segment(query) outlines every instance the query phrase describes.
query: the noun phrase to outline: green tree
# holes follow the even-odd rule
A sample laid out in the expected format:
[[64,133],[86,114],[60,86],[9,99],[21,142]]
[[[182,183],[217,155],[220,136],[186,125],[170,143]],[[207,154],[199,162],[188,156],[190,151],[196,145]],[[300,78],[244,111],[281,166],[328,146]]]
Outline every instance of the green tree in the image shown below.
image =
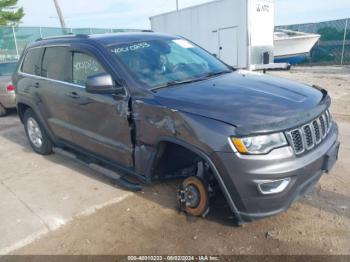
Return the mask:
[[13,26],[18,25],[18,24],[23,17],[24,16],[24,12],[22,7],[17,7],[18,0],[0,0],[0,25],[5,26]]

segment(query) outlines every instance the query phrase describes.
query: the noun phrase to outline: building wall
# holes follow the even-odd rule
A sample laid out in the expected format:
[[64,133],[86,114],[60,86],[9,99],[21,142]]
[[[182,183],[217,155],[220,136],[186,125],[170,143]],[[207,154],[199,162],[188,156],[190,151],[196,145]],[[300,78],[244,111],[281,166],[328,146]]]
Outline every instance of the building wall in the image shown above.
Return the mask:
[[189,8],[183,9],[177,12],[173,12],[156,16],[150,18],[151,22],[152,30],[159,32],[165,32],[183,36],[198,44],[210,52],[217,55],[220,55],[219,44],[219,39],[220,29],[229,28],[235,28],[237,35],[237,43],[232,43],[237,46],[237,67],[248,67],[248,56],[247,13],[247,0],[223,0],[219,1],[216,1]]

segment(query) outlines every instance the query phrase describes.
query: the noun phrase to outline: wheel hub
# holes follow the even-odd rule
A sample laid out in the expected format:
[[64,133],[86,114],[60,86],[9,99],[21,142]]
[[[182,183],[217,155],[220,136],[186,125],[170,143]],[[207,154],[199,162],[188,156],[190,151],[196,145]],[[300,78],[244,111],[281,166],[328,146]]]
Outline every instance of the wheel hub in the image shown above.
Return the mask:
[[43,142],[42,138],[42,134],[39,125],[35,119],[30,117],[27,121],[27,129],[29,138],[32,143],[35,147],[39,148],[41,147]]
[[182,206],[190,207],[191,208],[195,208],[198,206],[200,199],[200,194],[196,187],[192,185],[190,185],[179,191],[178,195],[180,204]]

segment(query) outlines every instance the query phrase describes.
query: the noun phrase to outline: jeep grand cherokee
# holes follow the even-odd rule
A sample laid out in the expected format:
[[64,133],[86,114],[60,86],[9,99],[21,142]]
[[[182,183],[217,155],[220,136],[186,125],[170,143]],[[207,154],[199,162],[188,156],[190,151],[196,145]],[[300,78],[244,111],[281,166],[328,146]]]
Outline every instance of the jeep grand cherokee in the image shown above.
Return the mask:
[[73,35],[39,40],[27,47],[21,59],[13,81],[16,88],[18,112],[33,150],[44,155],[54,152],[64,153],[115,179],[123,186],[136,190],[141,187],[130,180],[131,176],[145,182],[171,178],[184,178],[176,197],[181,209],[194,216],[203,216],[208,213],[211,197],[218,192],[222,192],[238,224],[273,215],[285,210],[317,182],[323,173],[328,172],[336,161],[339,147],[337,126],[330,114],[330,98],[325,90],[266,75],[235,70],[188,40],[175,36],[149,33],[124,33],[108,35]]

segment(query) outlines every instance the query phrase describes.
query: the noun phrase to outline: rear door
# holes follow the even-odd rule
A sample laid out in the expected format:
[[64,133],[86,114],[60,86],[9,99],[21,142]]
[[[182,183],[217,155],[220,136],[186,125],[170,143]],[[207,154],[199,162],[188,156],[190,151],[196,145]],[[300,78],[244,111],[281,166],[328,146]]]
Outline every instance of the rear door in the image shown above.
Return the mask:
[[39,47],[37,47],[26,50],[22,64],[14,83],[16,86],[16,92],[21,95],[18,97],[24,98],[29,101],[32,101],[38,104],[41,102],[32,100],[36,98],[40,99],[40,94],[38,94],[37,86],[40,80],[40,71],[42,54],[44,49]]
[[38,89],[38,94],[40,98],[39,108],[41,113],[47,121],[49,127],[56,137],[68,141],[72,141],[71,126],[70,117],[69,117],[71,109],[71,101],[69,95],[71,91],[70,74],[69,70],[67,66],[69,63],[69,46],[54,46],[52,47],[45,47],[43,55],[41,69],[41,78],[37,80],[36,88]]
[[101,61],[102,58],[97,59],[92,50],[82,49],[72,49],[71,56],[72,81],[73,85],[71,101],[75,106],[70,112],[70,116],[72,123],[72,134],[74,142],[80,147],[106,159],[131,168],[133,164],[132,156],[133,152],[133,147],[131,139],[131,132],[128,119],[128,103],[129,99],[126,93],[123,95],[101,94],[95,94],[87,93],[85,89],[85,83],[88,77],[101,73],[106,73],[110,74],[115,78],[111,68],[106,67],[106,62]]

